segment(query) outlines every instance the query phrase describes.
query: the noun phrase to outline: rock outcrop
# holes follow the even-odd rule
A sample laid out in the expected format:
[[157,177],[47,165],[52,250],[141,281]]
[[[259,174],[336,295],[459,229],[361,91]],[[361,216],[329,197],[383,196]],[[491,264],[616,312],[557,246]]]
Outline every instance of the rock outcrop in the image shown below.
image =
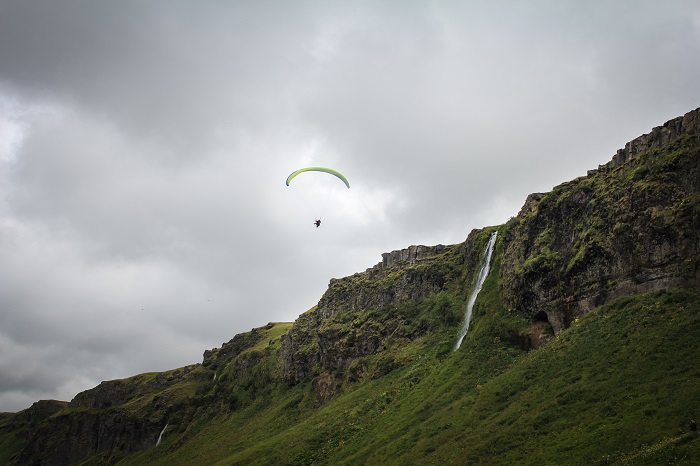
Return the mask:
[[119,411],[101,411],[87,410],[76,412],[65,410],[51,417],[51,422],[42,423],[32,433],[32,437],[15,462],[22,465],[37,464],[48,466],[79,464],[85,459],[99,452],[109,452],[107,464],[112,464],[129,453],[155,446],[158,434],[163,427],[141,416],[131,416]]
[[28,424],[32,426],[37,425],[46,419],[67,408],[69,403],[63,401],[53,400],[41,400],[32,404],[31,407],[20,412],[15,417],[15,421]]
[[80,393],[70,402],[42,401],[16,415],[16,421],[26,420],[27,445],[16,459],[16,464],[32,464],[53,465],[76,464],[93,455],[103,453],[107,465],[111,464],[131,452],[154,447],[161,431],[170,418],[182,418],[183,412],[195,408],[177,402],[188,395],[193,384],[202,384],[208,377],[208,372],[199,365],[192,365],[161,373],[141,374],[130,378],[103,382],[94,388]]
[[[355,313],[381,310],[408,303],[416,303],[449,289],[466,297],[488,236],[483,230],[474,230],[465,243],[449,246],[439,245],[431,247],[417,246],[382,254],[383,261],[364,272],[340,279],[331,279],[329,286],[316,307],[299,317],[291,331],[286,334],[283,340],[280,356],[281,375],[289,384],[296,384],[320,375],[327,371],[343,371],[351,367],[357,359],[379,352],[389,334],[395,336],[401,321],[387,318],[380,324],[364,321],[352,326],[337,326],[332,323],[335,317]],[[407,338],[416,338],[423,330],[416,328],[412,334],[402,335]]]
[[[249,332],[235,335],[230,341],[223,344],[221,348],[217,348],[210,350],[206,350],[203,355],[203,361],[202,365],[215,371],[220,367],[224,366],[228,362],[234,359],[244,351],[252,347],[257,344],[261,337],[259,329],[253,329]],[[268,323],[268,326],[273,325]]]
[[444,268],[443,253],[455,251],[455,246],[449,247],[440,245],[432,247],[417,246],[382,254],[383,260],[372,268],[363,273],[357,273],[352,276],[339,279],[331,279],[328,289],[318,303],[317,312],[319,319],[327,319],[340,312],[364,309],[380,308],[391,304],[419,300],[433,293],[441,291],[457,271]]
[[687,113],[683,116],[667,121],[664,125],[653,128],[651,132],[640,136],[629,142],[623,148],[618,150],[609,163],[599,168],[602,169],[613,169],[618,167],[642,153],[647,151],[665,146],[673,142],[680,137],[686,136],[693,140],[700,141],[700,108]]
[[556,187],[551,193],[530,195],[517,217],[511,221],[504,239],[505,249],[500,279],[504,298],[513,310],[532,317],[544,313],[556,332],[566,328],[576,318],[618,296],[677,286],[697,286],[700,282],[700,264],[697,257],[700,247],[700,146],[699,109],[673,120],[630,142],[614,156],[612,161],[596,172]]

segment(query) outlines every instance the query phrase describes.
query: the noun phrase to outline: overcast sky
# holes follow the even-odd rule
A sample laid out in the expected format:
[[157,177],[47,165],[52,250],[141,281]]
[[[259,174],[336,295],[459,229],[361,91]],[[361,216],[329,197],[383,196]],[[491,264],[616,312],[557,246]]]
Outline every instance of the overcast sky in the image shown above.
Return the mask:
[[[99,382],[201,362],[203,352],[267,322],[291,321],[316,304],[332,279],[363,271],[380,261],[382,253],[416,244],[454,244],[464,241],[472,229],[503,223],[519,211],[528,193],[546,191],[608,161],[628,141],[700,105],[700,1],[504,1],[178,1],[0,0],[0,411],[20,411],[40,399],[69,399]],[[308,164],[332,167],[347,175],[351,190],[330,174],[305,173],[285,187],[286,175]]]

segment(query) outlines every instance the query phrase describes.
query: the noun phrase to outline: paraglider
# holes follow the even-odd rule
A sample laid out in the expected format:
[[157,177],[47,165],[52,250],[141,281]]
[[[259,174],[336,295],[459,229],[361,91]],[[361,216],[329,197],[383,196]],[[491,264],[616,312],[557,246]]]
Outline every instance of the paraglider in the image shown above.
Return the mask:
[[289,175],[286,181],[286,185],[289,186],[291,180],[301,173],[312,171],[323,172],[334,175],[340,179],[345,184],[347,188],[350,188],[349,182],[345,176],[339,172],[333,169],[322,167],[307,167],[295,171]]
[[[289,186],[292,179],[293,179],[298,175],[305,172],[312,171],[327,173],[335,176],[341,180],[345,184],[348,189],[350,188],[349,182],[345,176],[341,173],[333,169],[322,167],[307,167],[295,171],[288,176],[286,181],[286,185]],[[313,224],[318,228],[321,224],[321,219],[319,218],[314,220]]]

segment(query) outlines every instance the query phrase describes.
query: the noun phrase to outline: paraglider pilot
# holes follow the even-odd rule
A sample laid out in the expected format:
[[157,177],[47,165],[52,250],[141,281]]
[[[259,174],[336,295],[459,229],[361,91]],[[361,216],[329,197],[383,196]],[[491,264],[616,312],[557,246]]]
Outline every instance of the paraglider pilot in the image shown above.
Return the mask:
[[316,226],[318,228],[320,226],[321,222],[321,221],[322,220],[318,219],[313,222]]

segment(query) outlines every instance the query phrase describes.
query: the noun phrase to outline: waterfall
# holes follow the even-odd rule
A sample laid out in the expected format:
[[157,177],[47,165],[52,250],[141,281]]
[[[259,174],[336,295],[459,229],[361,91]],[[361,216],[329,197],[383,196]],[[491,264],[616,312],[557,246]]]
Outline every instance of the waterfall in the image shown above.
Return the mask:
[[165,426],[161,431],[156,444],[155,446],[157,447],[161,442],[162,438],[163,435],[168,426],[167,422]]
[[455,352],[461,345],[463,340],[467,333],[472,316],[472,312],[476,299],[489,272],[490,268],[490,262],[497,235],[495,231],[490,237],[483,255],[481,268],[478,275],[476,284],[467,304],[464,322],[458,341],[455,347]]

